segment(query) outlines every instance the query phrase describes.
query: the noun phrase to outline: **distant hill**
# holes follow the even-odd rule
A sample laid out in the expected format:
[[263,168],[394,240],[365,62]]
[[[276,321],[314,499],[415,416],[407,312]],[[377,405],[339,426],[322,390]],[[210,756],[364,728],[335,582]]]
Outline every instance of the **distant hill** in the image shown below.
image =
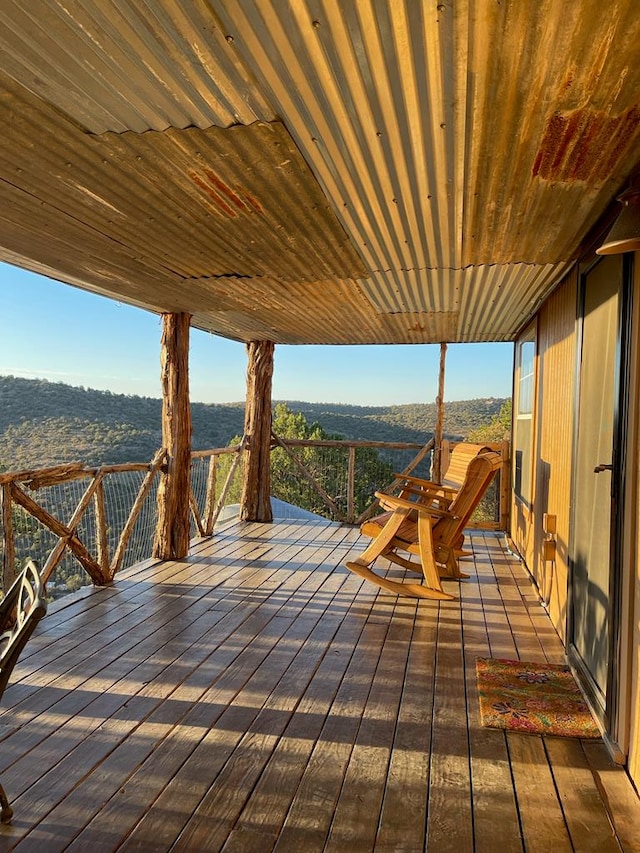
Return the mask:
[[[418,442],[426,442],[425,434],[432,434],[436,421],[436,403],[418,403],[385,407],[363,407],[340,404],[309,403],[298,401],[285,401],[291,410],[302,412],[309,421],[317,421],[328,431],[341,434],[346,438],[355,439]],[[465,401],[453,401],[445,403],[445,432],[451,438],[464,438],[472,429],[489,422],[505,402],[505,398],[488,398]]]
[[[0,376],[0,470],[15,470],[38,467],[68,461],[82,461],[90,465],[150,460],[161,443],[161,400],[74,387],[61,383]],[[310,423],[316,421],[327,431],[349,439],[424,442],[430,437],[435,423],[435,403],[384,407],[370,407],[285,401],[292,410],[302,412]],[[232,437],[242,433],[245,403],[219,404],[192,403],[193,449],[203,449],[225,446]],[[446,403],[445,431],[452,437],[464,437],[472,429],[489,421],[499,410],[505,399],[491,398]]]

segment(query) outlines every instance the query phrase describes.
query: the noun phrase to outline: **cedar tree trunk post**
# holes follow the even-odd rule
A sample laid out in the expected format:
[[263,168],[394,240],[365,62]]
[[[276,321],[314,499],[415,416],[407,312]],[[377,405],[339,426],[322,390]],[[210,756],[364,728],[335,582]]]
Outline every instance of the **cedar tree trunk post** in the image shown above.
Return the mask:
[[272,512],[270,500],[270,463],[272,412],[271,393],[275,344],[269,341],[254,341],[247,344],[248,363],[247,376],[247,392],[244,433],[248,448],[245,459],[240,516],[241,520],[267,522],[272,521]]
[[442,478],[442,448],[444,417],[445,370],[447,344],[443,341],[440,345],[440,357],[439,376],[438,395],[436,399],[437,413],[436,423],[434,437],[434,452],[432,470],[432,478],[435,482],[440,483]]
[[189,498],[190,484],[191,418],[189,395],[188,366],[190,315],[183,313],[173,314],[163,314],[163,329],[161,349],[161,374],[163,398],[162,419],[163,446],[167,452],[166,469],[161,476],[158,492],[158,519],[152,556],[161,559],[180,559],[188,553],[190,534],[190,509]]

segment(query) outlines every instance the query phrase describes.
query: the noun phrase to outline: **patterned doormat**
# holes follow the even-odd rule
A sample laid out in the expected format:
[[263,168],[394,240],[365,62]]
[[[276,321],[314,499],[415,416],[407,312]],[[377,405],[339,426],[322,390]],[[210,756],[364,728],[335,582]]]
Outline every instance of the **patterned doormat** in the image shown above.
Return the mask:
[[568,666],[543,663],[524,662],[505,659],[476,658],[476,670],[480,707],[481,722],[483,726],[530,733],[583,738],[599,738],[601,734],[578,687]]

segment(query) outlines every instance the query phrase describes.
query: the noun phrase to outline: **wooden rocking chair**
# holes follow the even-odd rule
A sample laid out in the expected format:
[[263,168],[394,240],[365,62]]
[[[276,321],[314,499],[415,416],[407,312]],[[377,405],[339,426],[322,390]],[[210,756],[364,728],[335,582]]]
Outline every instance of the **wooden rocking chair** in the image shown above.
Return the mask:
[[[463,483],[456,493],[449,494],[438,484],[412,477],[403,477],[399,496],[375,492],[380,504],[386,512],[362,524],[361,533],[372,537],[372,541],[359,558],[346,564],[351,571],[397,594],[423,598],[450,599],[455,597],[443,590],[439,575],[457,579],[467,577],[459,568],[458,557],[463,541],[463,531],[501,464],[501,453],[483,449],[469,461]],[[423,575],[424,584],[390,580],[375,573],[370,566],[379,555],[407,569]],[[398,550],[418,556],[420,563],[400,556]]]
[[[37,623],[46,612],[46,602],[41,581],[36,564],[30,559],[0,603],[0,679],[0,696],[3,694],[15,665]],[[0,822],[7,823],[11,820],[13,813],[4,790],[0,784]]]

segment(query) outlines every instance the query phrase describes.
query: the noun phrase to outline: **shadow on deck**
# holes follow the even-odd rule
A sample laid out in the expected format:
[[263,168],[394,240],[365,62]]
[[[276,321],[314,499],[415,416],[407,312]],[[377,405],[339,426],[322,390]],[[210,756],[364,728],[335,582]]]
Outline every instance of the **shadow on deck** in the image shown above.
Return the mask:
[[16,813],[12,825],[0,827],[0,850],[111,850],[266,851],[487,851],[640,850],[640,806],[625,773],[611,763],[602,742],[508,734],[479,727],[474,664],[477,655],[563,661],[562,647],[525,574],[493,534],[472,533],[475,562],[469,581],[444,583],[459,598],[445,603],[399,598],[361,581],[343,567],[346,558],[365,546],[353,528],[297,520],[270,525],[234,524],[209,541],[199,541],[186,561],[140,564],[118,576],[114,587],[87,590],[53,605],[23,656],[5,695],[0,723],[0,775]]

